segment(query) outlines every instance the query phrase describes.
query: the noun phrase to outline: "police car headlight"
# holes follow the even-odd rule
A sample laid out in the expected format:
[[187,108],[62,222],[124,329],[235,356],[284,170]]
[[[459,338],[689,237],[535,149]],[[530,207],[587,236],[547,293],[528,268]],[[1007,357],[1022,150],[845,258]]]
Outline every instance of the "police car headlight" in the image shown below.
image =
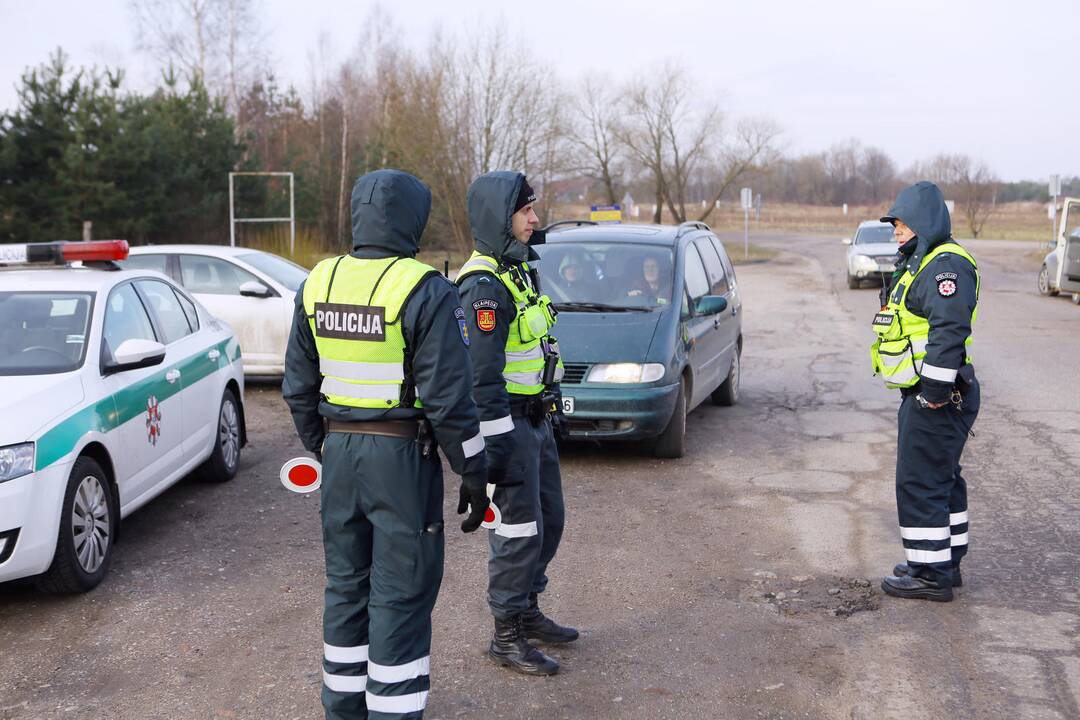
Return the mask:
[[657,363],[616,363],[612,364],[597,364],[591,368],[585,382],[629,383],[652,382],[663,377],[665,369],[664,365]]
[[30,442],[7,446],[0,448],[0,482],[11,480],[33,472],[34,454],[34,443]]
[[873,258],[863,255],[855,255],[853,259],[855,268],[865,270],[877,270],[877,264]]

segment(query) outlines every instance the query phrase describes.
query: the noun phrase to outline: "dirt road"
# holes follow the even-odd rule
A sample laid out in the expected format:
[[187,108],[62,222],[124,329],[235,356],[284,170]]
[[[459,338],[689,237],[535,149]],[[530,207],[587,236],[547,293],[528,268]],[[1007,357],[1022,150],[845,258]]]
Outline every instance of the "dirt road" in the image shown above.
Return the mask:
[[[456,480],[448,481],[446,577],[436,611],[429,718],[1062,718],[1080,718],[1080,440],[1080,386],[1072,369],[1080,352],[1080,307],[1036,295],[1030,245],[971,243],[985,275],[974,353],[983,388],[983,409],[965,463],[971,489],[972,545],[958,602],[942,604],[892,600],[876,590],[879,577],[901,558],[892,489],[896,397],[870,375],[866,354],[877,291],[845,288],[842,245],[836,239],[772,237],[754,241],[783,251],[771,262],[738,269],[746,309],[742,402],[735,408],[700,407],[691,415],[687,457],[661,462],[632,447],[571,447],[563,457],[569,523],[543,604],[550,614],[585,631],[575,646],[554,651],[564,670],[551,679],[520,678],[493,666],[482,657],[491,628],[484,601],[486,544],[479,535],[463,536],[452,520]],[[299,450],[277,387],[263,384],[247,390],[250,436],[238,478],[223,487],[184,482],[126,521],[111,577],[89,596],[50,599],[24,587],[0,587],[0,718],[319,718],[322,563],[316,498],[287,494],[277,481],[277,468]]]

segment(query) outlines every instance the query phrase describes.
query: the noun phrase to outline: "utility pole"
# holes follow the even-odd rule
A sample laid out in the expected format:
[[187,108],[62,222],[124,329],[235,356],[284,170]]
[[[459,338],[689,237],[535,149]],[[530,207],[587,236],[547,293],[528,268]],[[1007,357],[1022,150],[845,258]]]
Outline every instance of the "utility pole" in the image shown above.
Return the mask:
[[748,260],[749,234],[749,212],[753,205],[753,194],[752,189],[748,187],[741,188],[741,204],[744,211],[744,260]]

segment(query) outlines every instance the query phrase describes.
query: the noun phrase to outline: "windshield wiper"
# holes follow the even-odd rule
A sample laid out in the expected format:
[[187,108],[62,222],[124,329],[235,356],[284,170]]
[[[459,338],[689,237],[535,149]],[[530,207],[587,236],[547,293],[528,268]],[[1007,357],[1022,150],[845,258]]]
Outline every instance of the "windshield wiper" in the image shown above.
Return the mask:
[[554,304],[555,308],[560,311],[606,312],[649,312],[652,308],[642,307],[636,307],[620,306],[602,303],[592,302],[568,302]]

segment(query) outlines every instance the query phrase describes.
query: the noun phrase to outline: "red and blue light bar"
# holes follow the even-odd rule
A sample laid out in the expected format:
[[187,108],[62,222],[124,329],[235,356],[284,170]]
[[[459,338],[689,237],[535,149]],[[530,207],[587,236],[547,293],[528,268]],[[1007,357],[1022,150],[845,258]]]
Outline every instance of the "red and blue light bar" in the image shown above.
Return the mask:
[[59,265],[77,261],[88,262],[107,262],[127,259],[129,252],[129,243],[125,240],[99,240],[101,241],[58,242],[23,244],[0,244],[0,265],[54,264]]

